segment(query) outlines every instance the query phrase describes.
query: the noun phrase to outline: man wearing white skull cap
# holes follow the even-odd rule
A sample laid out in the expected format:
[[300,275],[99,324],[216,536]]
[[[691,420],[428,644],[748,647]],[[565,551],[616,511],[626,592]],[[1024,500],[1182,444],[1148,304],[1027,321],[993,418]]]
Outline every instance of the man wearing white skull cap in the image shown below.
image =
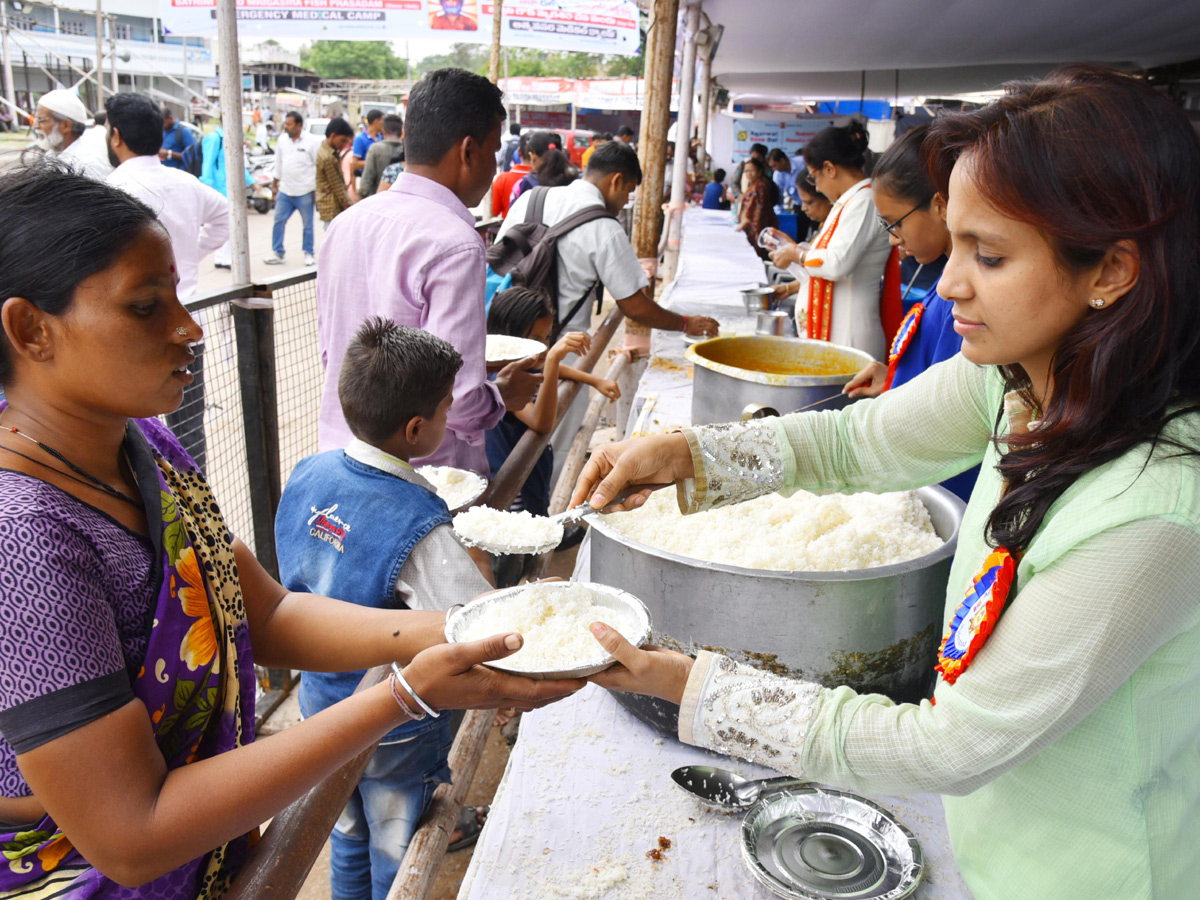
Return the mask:
[[50,158],[55,158],[65,163],[77,172],[99,181],[104,181],[113,170],[106,158],[87,142],[81,139],[87,130],[90,117],[83,103],[73,91],[58,88],[43,95],[38,100],[35,116],[35,129],[39,134],[38,144]]

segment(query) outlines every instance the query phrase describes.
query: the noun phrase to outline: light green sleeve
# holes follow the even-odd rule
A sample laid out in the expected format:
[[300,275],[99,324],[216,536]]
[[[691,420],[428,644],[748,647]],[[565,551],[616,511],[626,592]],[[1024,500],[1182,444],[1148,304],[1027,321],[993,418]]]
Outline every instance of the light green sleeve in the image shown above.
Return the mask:
[[998,374],[993,369],[976,366],[960,355],[925,370],[919,377],[872,400],[863,400],[837,411],[801,413],[753,422],[695,427],[684,432],[692,452],[696,476],[680,486],[680,510],[692,512],[747,500],[776,490],[801,488],[817,493],[865,491],[881,492],[908,489],[935,483],[967,470],[981,461],[995,426],[1003,391]]
[[971,665],[952,686],[939,680],[933,703],[897,705],[882,695],[861,695],[846,687],[831,689],[774,675],[706,653],[697,661],[685,692],[679,735],[684,741],[753,760],[825,784],[869,794],[969,793],[1044,750],[1080,723],[1121,686],[1164,644],[1200,629],[1195,587],[1200,580],[1200,538],[1193,523],[1163,515],[1134,521],[1086,539],[1024,585]]

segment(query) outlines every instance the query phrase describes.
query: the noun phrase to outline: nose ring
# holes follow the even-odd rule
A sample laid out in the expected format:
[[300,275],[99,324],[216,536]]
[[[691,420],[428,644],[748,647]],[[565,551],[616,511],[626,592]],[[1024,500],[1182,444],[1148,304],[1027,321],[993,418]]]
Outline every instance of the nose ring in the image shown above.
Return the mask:
[[189,329],[186,327],[176,327],[176,334],[182,336],[187,336],[189,333]]

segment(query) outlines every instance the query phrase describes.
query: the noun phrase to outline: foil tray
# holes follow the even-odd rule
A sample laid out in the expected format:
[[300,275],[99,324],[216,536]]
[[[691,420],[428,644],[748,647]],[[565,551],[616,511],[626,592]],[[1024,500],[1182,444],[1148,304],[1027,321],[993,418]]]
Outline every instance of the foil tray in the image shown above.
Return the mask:
[[[637,633],[624,635],[634,646],[642,646],[649,641],[652,628],[650,613],[640,600],[628,592],[602,584],[578,582],[542,582],[539,586],[551,588],[581,586],[592,590],[596,607],[619,610],[631,615],[637,624]],[[483,594],[457,610],[452,609],[446,620],[444,632],[448,643],[461,642],[473,618],[488,608],[519,594],[532,585],[520,585]],[[596,659],[572,668],[557,670],[535,671],[508,665],[507,658],[484,663],[487,667],[535,680],[584,678],[609,668],[616,660],[606,653],[598,642]]]
[[767,796],[748,811],[742,824],[741,847],[743,858],[757,880],[776,895],[791,900],[897,900],[910,896],[919,884],[924,867],[922,850],[915,836],[887,810],[859,795],[830,789],[805,788]]

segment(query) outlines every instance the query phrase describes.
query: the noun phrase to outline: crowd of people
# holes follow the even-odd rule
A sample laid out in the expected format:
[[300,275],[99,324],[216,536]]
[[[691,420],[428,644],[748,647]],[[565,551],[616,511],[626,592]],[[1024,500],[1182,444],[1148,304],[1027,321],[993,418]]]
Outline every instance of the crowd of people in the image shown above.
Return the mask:
[[[599,140],[573,178],[552,132],[520,133],[513,149],[529,170],[496,173],[506,115],[498,87],[464,70],[442,69],[416,83],[402,127],[370,116],[365,137],[333,119],[322,142],[291,113],[277,149],[276,255],[287,218],[300,211],[311,255],[313,209],[327,225],[317,272],[321,452],[301,462],[286,485],[276,521],[278,580],[229,529],[204,475],[204,445],[182,443],[167,425],[202,380],[203,324],[185,310],[201,256],[228,240],[225,196],[178,168],[161,107],[139,94],[113,95],[100,134],[109,173],[94,167],[86,109],[46,94],[35,119],[49,159],[0,177],[0,627],[0,896],[218,898],[240,867],[257,827],[368,747],[379,745],[333,833],[333,897],[383,899],[434,786],[448,777],[449,709],[537,708],[579,690],[582,680],[531,681],[480,667],[521,647],[516,633],[453,646],[443,641],[444,611],[492,587],[493,569],[452,537],[449,510],[415,468],[432,463],[494,474],[526,428],[544,433],[557,417],[557,381],[574,378],[612,398],[618,388],[570,366],[590,349],[591,297],[601,284],[631,320],[658,329],[713,336],[717,322],[659,307],[617,216],[643,178],[637,155],[625,140]],[[878,359],[846,387],[866,399],[841,410],[703,427],[601,447],[586,465],[571,502],[602,506],[624,487],[677,481],[681,508],[690,513],[784,489],[886,491],[944,482],[968,499],[946,594],[951,618],[933,698],[913,705],[775,675],[706,651],[696,659],[656,647],[636,648],[599,622],[591,630],[619,662],[592,681],[681,704],[679,739],[829,785],[869,793],[943,793],[956,862],[978,900],[1189,896],[1199,872],[1191,848],[1200,801],[1200,613],[1193,586],[1200,575],[1199,376],[1200,139],[1174,102],[1136,77],[1077,65],[1011,88],[1002,99],[906,133],[875,159],[858,125],[824,128],[796,161],[754,148],[728,191],[741,232],[770,231],[808,337],[859,347]],[[303,723],[254,743],[254,664],[301,669]],[[539,339],[547,352],[488,372],[487,333]],[[769,219],[786,195],[819,225],[811,243],[786,240]],[[555,233],[553,277],[526,274],[520,246],[538,229]],[[489,251],[469,210],[508,188],[507,218]],[[380,187],[351,204],[335,161],[348,150]],[[533,478],[521,496],[522,509],[544,510],[549,479]],[[486,810],[465,808],[456,841],[477,835]],[[364,669],[391,665],[384,683],[353,693]],[[901,321],[905,289],[935,275]]]

